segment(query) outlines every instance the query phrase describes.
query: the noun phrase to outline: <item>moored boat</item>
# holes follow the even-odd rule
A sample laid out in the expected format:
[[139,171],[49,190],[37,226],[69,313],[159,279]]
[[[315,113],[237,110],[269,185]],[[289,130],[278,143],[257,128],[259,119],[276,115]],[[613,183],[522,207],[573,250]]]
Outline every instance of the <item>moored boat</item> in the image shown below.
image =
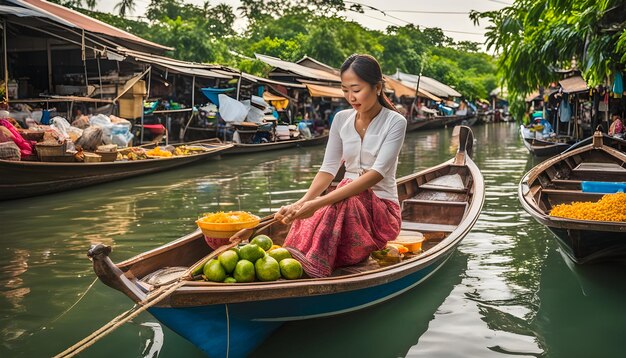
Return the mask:
[[546,226],[555,236],[566,254],[574,261],[580,264],[602,260],[623,259],[626,255],[626,222],[571,219],[549,215],[552,208],[559,204],[569,204],[575,202],[596,202],[603,196],[603,192],[593,192],[583,191],[583,185],[602,186],[607,182],[626,182],[626,153],[616,150],[603,142],[605,136],[599,132],[595,132],[592,143],[571,150],[542,162],[523,176],[518,189],[518,197],[524,209],[540,223]]
[[[135,302],[149,302],[152,296],[166,293],[155,306],[148,309],[161,322],[193,343],[208,355],[214,357],[247,355],[283,322],[330,316],[362,309],[387,300],[415,287],[443,265],[477,220],[483,204],[485,191],[483,178],[478,168],[466,153],[466,144],[473,140],[469,128],[464,127],[461,132],[460,147],[455,157],[436,166],[398,179],[398,192],[402,208],[402,235],[424,235],[423,252],[412,255],[393,265],[381,267],[372,259],[357,265],[336,270],[331,277],[316,279],[307,278],[285,281],[226,284],[192,280],[191,273],[212,253],[201,232],[197,231],[172,242],[117,264],[113,263],[109,257],[111,248],[96,244],[89,252],[96,274],[106,284],[124,293]],[[276,243],[281,244],[290,227],[276,222],[269,225],[263,220],[254,233],[269,235]],[[161,272],[170,276],[156,283]]]
[[560,138],[555,138],[552,140],[541,139],[530,136],[526,134],[525,127],[521,124],[521,134],[524,145],[532,155],[543,158],[555,156],[567,150],[575,142]]
[[232,147],[232,144],[226,144],[214,139],[182,144],[187,145],[192,144],[205,149],[194,154],[139,160],[82,163],[84,162],[50,162],[28,161],[14,161],[0,160],[0,200],[16,199],[80,188],[96,184],[103,183],[140,175],[162,171],[216,157]]
[[325,144],[328,140],[328,135],[322,135],[310,138],[300,138],[253,144],[239,143],[233,143],[231,148],[225,151],[223,154],[238,154],[264,152],[271,150],[277,150],[298,147],[304,147]]

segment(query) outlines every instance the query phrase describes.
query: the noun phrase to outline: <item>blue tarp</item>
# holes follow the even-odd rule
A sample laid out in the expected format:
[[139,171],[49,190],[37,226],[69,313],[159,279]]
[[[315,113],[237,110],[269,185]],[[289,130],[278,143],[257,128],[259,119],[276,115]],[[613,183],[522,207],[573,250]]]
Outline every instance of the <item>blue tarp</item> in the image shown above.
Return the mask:
[[235,90],[235,88],[201,88],[201,91],[211,102],[219,107],[219,102],[218,95],[221,94]]

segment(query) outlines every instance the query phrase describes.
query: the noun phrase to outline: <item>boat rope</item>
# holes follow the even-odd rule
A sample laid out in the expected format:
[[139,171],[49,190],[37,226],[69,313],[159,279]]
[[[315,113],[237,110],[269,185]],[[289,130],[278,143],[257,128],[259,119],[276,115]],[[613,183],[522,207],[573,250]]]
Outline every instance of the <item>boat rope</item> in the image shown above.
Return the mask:
[[63,312],[53,319],[50,323],[51,324],[55,322],[66,314],[72,309],[85,297],[88,292],[95,284],[98,280],[97,276],[94,280],[80,296],[78,300]]
[[172,285],[160,287],[144,300],[138,303],[130,309],[122,313],[94,332],[77,343],[60,353],[54,356],[56,358],[72,357],[78,354],[109,334],[122,325],[131,320],[146,310],[167,297],[173,292],[181,287],[188,281],[185,280],[174,282]]
[[230,340],[230,322],[229,315],[228,304],[225,304],[226,319],[227,327],[227,339],[226,344],[227,342],[226,349],[226,358],[230,357],[229,356]]
[[[155,290],[145,299],[126,311],[119,315],[97,330],[77,343],[58,354],[53,358],[61,358],[72,357],[83,351],[121,326],[134,318],[144,311],[168,297],[175,291],[186,284],[192,278],[191,273],[199,263],[203,263],[225,251],[237,245],[241,242],[244,235],[250,236],[254,229],[243,229],[230,238],[230,243],[222,246],[214,250],[197,263],[188,269],[186,273],[176,281],[169,285],[162,286]],[[264,230],[275,222],[273,215],[262,219],[258,226],[263,226],[258,230]],[[228,316],[228,309],[226,306],[226,311],[228,330],[230,329],[230,324]],[[229,342],[227,342],[227,355],[228,357]]]
[[95,278],[94,280],[80,296],[78,300],[68,308],[53,319],[47,323],[43,325],[36,330],[31,333],[31,335],[39,332],[45,329],[61,318],[77,305],[85,296],[98,280],[98,278]]

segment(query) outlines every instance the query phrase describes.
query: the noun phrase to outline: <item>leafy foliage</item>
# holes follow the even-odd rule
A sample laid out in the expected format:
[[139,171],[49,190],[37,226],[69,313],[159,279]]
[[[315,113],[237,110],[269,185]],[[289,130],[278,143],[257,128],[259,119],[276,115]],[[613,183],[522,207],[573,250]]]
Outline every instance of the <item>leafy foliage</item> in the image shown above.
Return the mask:
[[[270,67],[254,59],[254,53],[260,53],[295,62],[306,55],[337,68],[341,66],[346,57],[354,53],[368,53],[379,59],[384,73],[392,74],[399,70],[403,72],[428,75],[454,87],[469,98],[484,98],[497,85],[495,63],[492,57],[478,51],[478,44],[465,41],[456,43],[439,29],[421,28],[415,25],[391,26],[384,31],[369,30],[355,22],[349,21],[339,15],[343,11],[363,11],[360,5],[337,0],[243,0],[236,10],[225,4],[212,5],[208,0],[201,6],[191,5],[182,0],[151,0],[146,12],[148,22],[132,21],[108,14],[95,14],[97,18],[147,39],[176,49],[171,55],[177,58],[191,61],[220,63],[236,67],[246,72],[265,76]],[[243,33],[237,34],[234,29],[235,11],[245,17],[248,23]]]
[[499,53],[498,68],[510,94],[522,102],[524,96],[537,88],[558,79],[554,69],[569,68],[573,60],[578,61],[578,66],[587,82],[591,85],[601,84],[616,71],[622,71],[626,62],[626,0],[582,0],[578,1],[556,0],[517,0],[514,4],[498,11],[470,14],[474,21],[487,20],[492,23],[487,32],[487,45]]

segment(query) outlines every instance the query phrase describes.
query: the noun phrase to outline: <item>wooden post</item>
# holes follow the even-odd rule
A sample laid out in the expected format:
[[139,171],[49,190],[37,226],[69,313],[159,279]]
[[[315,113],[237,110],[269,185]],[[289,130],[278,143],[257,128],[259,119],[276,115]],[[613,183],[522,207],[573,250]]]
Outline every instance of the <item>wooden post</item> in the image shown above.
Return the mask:
[[47,62],[48,76],[48,89],[49,93],[54,93],[53,86],[53,76],[52,61],[51,57],[52,55],[50,41],[49,39],[46,39]]
[[7,38],[7,23],[6,19],[7,18],[3,19],[3,44],[4,72],[4,79],[5,93],[4,100],[7,106],[8,106],[9,102],[8,89],[8,71]]

